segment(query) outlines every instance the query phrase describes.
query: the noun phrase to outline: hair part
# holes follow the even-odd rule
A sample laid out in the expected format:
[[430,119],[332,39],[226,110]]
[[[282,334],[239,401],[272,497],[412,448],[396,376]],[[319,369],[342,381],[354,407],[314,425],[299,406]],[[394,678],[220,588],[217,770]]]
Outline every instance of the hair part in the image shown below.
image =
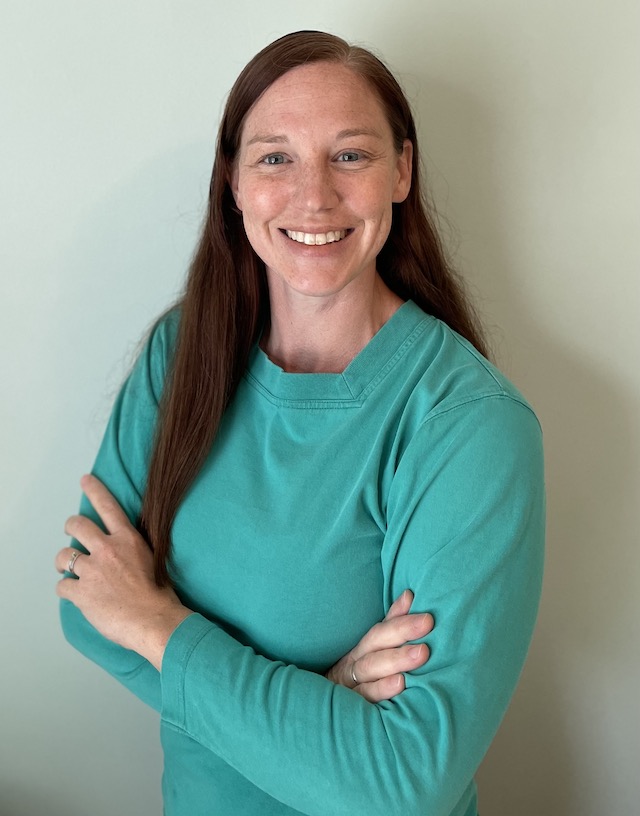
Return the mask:
[[170,582],[171,528],[180,503],[207,457],[225,411],[236,390],[262,326],[269,318],[269,301],[264,264],[251,248],[229,185],[247,115],[264,91],[283,75],[296,67],[319,62],[338,62],[364,79],[379,98],[392,132],[396,150],[401,153],[406,138],[413,144],[411,188],[405,202],[394,204],[390,234],[377,259],[377,270],[387,286],[404,300],[411,299],[426,312],[444,321],[486,355],[487,351],[480,324],[459,279],[449,263],[435,225],[432,210],[422,192],[420,159],[413,114],[400,86],[385,64],[369,51],[328,33],[304,30],[280,38],[263,49],[244,68],[231,89],[219,129],[207,213],[200,241],[193,257],[180,305],[180,323],[175,349],[162,396],[139,526],[154,551],[155,580],[161,587]]

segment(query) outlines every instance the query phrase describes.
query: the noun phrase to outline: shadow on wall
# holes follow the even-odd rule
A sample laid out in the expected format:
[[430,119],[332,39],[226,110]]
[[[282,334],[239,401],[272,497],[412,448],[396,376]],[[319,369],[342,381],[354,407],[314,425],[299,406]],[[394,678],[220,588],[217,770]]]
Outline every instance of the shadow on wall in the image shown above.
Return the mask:
[[[68,796],[62,801],[56,796],[32,789],[26,790],[3,783],[0,795],[0,815],[9,816],[87,816],[86,803],[76,801],[75,795],[71,789]],[[74,780],[69,780],[72,789]],[[53,801],[54,797],[59,801]]]
[[4,816],[37,816],[42,813],[48,816],[86,816],[77,805],[75,810],[71,794],[68,801],[59,803],[51,801],[51,797],[31,789],[27,791],[9,785],[3,784],[0,796],[0,813]]
[[[515,813],[525,816],[564,816],[569,813],[607,813],[606,801],[594,802],[597,787],[592,778],[590,802],[583,801],[587,769],[597,764],[593,722],[598,718],[607,690],[599,687],[598,672],[606,664],[621,671],[628,656],[616,649],[615,633],[622,623],[636,618],[630,603],[635,594],[633,572],[624,570],[627,556],[615,522],[629,512],[632,500],[626,489],[636,466],[629,443],[634,421],[623,409],[630,404],[621,387],[547,339],[538,338],[521,305],[522,332],[536,345],[539,361],[536,371],[530,373],[530,386],[545,433],[548,505],[547,564],[542,604],[536,635],[518,693],[481,771],[480,782],[488,812],[498,816]],[[607,742],[607,733],[601,733],[603,745]]]
[[[589,687],[581,679],[598,658],[605,660],[600,650],[623,620],[632,620],[633,575],[625,570],[624,543],[606,531],[616,531],[616,520],[632,512],[632,498],[625,489],[635,468],[630,442],[634,419],[630,414],[631,399],[624,385],[586,359],[549,334],[548,325],[539,319],[518,290],[513,272],[519,260],[510,255],[505,225],[514,218],[501,186],[499,157],[495,155],[498,130],[502,123],[463,89],[420,77],[419,131],[428,174],[435,185],[435,199],[447,214],[447,187],[457,186],[456,219],[461,233],[471,227],[472,240],[462,239],[459,257],[472,250],[470,288],[479,305],[491,303],[491,319],[501,328],[492,332],[495,346],[518,348],[518,373],[498,357],[497,362],[532,402],[544,430],[548,503],[547,558],[543,596],[537,629],[522,679],[506,718],[478,774],[480,812],[498,816],[565,816],[570,813],[601,813],[594,801],[586,802],[579,778],[595,760],[575,725],[590,733]],[[443,155],[453,170],[429,167],[428,154]],[[573,270],[557,267],[557,280],[569,280]],[[609,660],[624,661],[625,655],[611,646]],[[611,594],[602,602],[602,581],[610,584]],[[544,242],[545,237],[532,235],[531,242]],[[467,262],[459,260],[458,266],[464,274]]]

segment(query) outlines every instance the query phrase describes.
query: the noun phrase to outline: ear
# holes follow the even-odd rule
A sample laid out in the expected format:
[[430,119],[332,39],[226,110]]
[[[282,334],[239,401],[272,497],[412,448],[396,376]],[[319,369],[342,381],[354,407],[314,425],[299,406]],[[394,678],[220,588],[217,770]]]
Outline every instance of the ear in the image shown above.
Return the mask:
[[241,198],[239,192],[239,175],[237,161],[234,161],[231,170],[229,181],[230,188],[237,208],[239,212],[242,212]]
[[401,153],[398,155],[396,169],[396,180],[392,198],[392,203],[400,203],[406,199],[411,187],[413,147],[411,140],[405,139]]

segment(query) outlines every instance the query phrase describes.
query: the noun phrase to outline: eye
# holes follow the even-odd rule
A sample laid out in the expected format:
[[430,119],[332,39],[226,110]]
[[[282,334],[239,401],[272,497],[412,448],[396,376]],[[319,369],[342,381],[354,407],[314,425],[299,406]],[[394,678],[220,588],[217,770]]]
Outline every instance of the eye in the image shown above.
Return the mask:
[[283,154],[270,154],[261,159],[262,163],[269,165],[276,165],[283,164],[287,161]]
[[358,161],[362,158],[362,154],[358,152],[354,151],[345,151],[338,156],[338,161],[342,162],[351,163]]

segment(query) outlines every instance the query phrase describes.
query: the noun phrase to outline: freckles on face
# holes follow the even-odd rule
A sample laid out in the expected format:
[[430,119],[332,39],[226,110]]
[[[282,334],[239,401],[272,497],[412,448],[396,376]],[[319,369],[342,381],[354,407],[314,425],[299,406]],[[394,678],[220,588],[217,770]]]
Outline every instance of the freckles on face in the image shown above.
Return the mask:
[[411,147],[408,141],[400,155],[395,149],[391,130],[378,98],[361,77],[338,63],[316,63],[291,70],[268,88],[247,115],[231,180],[235,202],[241,211],[248,240],[266,266],[270,285],[276,281],[303,293],[320,296],[337,292],[356,281],[375,277],[375,260],[387,237],[391,225],[392,203],[405,200],[410,184]]

